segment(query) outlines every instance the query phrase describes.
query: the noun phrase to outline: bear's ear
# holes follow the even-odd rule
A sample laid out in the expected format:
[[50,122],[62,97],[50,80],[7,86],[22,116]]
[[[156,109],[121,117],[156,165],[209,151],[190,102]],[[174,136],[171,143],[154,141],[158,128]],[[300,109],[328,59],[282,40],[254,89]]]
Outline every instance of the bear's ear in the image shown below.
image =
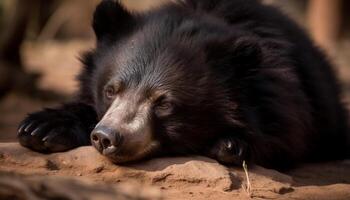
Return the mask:
[[261,66],[262,58],[262,50],[260,45],[257,39],[252,37],[246,36],[242,36],[236,39],[228,39],[219,41],[215,41],[211,42],[207,45],[207,62],[212,66],[219,70],[222,69],[228,70],[238,76],[244,76],[253,71],[257,69]]
[[97,7],[94,14],[93,21],[93,28],[96,36],[99,41],[106,36],[116,38],[121,35],[130,31],[134,24],[134,17],[116,0],[103,0]]

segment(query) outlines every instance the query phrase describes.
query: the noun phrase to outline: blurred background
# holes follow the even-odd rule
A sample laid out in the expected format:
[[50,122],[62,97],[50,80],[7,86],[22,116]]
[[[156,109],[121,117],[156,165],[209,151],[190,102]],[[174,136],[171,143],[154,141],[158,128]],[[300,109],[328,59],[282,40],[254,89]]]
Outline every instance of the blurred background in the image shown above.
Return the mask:
[[[60,102],[69,101],[77,87],[75,77],[79,72],[81,65],[79,59],[81,53],[94,47],[95,39],[90,25],[93,11],[100,0],[0,0],[0,142],[15,141],[17,125],[28,113],[42,108],[56,105]],[[350,93],[350,11],[350,1],[342,0],[263,0],[263,3],[270,4],[278,7],[308,31],[317,44],[326,52],[329,58],[334,64],[342,83],[345,93],[344,101],[349,101]],[[121,0],[127,8],[134,11],[146,10],[170,0]]]

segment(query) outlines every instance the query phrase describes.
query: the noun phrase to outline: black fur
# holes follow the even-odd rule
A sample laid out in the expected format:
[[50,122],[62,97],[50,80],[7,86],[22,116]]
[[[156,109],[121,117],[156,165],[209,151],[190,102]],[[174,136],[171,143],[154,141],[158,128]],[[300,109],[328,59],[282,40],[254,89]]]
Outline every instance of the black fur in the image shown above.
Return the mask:
[[[88,134],[110,106],[102,100],[104,85],[113,78],[121,78],[128,87],[159,88],[169,91],[176,91],[171,98],[174,108],[165,118],[153,116],[154,138],[162,144],[158,152],[165,154],[196,153],[209,156],[228,164],[239,164],[244,160],[250,161],[269,167],[281,168],[290,167],[297,162],[330,159],[340,159],[349,155],[349,132],[347,113],[341,102],[341,92],[334,73],[326,57],[297,25],[273,7],[261,5],[257,0],[186,0],[181,3],[169,4],[142,14],[131,14],[118,4],[112,1],[103,1],[95,11],[93,26],[98,39],[96,49],[84,57],[85,68],[80,76],[81,89],[76,104],[64,106],[56,110],[46,110],[30,115],[19,128],[19,137],[21,144],[38,151],[50,151],[65,150],[76,146],[88,144]],[[53,148],[40,139],[53,133],[54,141],[64,141],[61,147]],[[47,128],[37,130],[39,136],[29,136],[34,129],[42,126]]]

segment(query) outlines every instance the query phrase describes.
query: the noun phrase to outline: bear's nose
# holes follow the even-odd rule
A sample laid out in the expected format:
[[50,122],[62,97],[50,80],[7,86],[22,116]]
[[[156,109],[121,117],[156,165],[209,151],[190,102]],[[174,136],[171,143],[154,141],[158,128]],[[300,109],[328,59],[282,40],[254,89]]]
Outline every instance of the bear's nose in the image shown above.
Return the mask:
[[105,155],[111,154],[116,152],[118,149],[118,147],[121,143],[121,135],[115,130],[107,127],[101,126],[102,127],[97,127],[92,131],[91,136],[91,141],[94,147],[99,151]]

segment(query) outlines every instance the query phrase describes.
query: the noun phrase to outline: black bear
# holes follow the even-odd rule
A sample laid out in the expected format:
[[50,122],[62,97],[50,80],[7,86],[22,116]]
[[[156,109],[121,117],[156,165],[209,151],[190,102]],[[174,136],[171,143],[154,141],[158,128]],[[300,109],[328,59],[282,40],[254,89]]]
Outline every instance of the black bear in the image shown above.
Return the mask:
[[244,160],[267,167],[280,168],[290,167],[299,162],[327,159],[340,159],[349,155],[349,130],[346,110],[341,101],[341,92],[334,73],[327,59],[298,26],[274,8],[262,4],[256,0],[184,0],[176,3],[172,2],[144,13],[131,13],[116,1],[104,0],[96,9],[93,21],[93,27],[97,40],[96,49],[84,55],[83,62],[85,66],[79,78],[81,88],[75,101],[54,109],[47,109],[29,115],[20,125],[18,131],[19,142],[24,146],[40,152],[55,152],[68,150],[79,146],[92,144],[98,151],[116,163],[128,162],[155,156],[171,155],[198,154],[208,156],[226,164],[240,164]]

